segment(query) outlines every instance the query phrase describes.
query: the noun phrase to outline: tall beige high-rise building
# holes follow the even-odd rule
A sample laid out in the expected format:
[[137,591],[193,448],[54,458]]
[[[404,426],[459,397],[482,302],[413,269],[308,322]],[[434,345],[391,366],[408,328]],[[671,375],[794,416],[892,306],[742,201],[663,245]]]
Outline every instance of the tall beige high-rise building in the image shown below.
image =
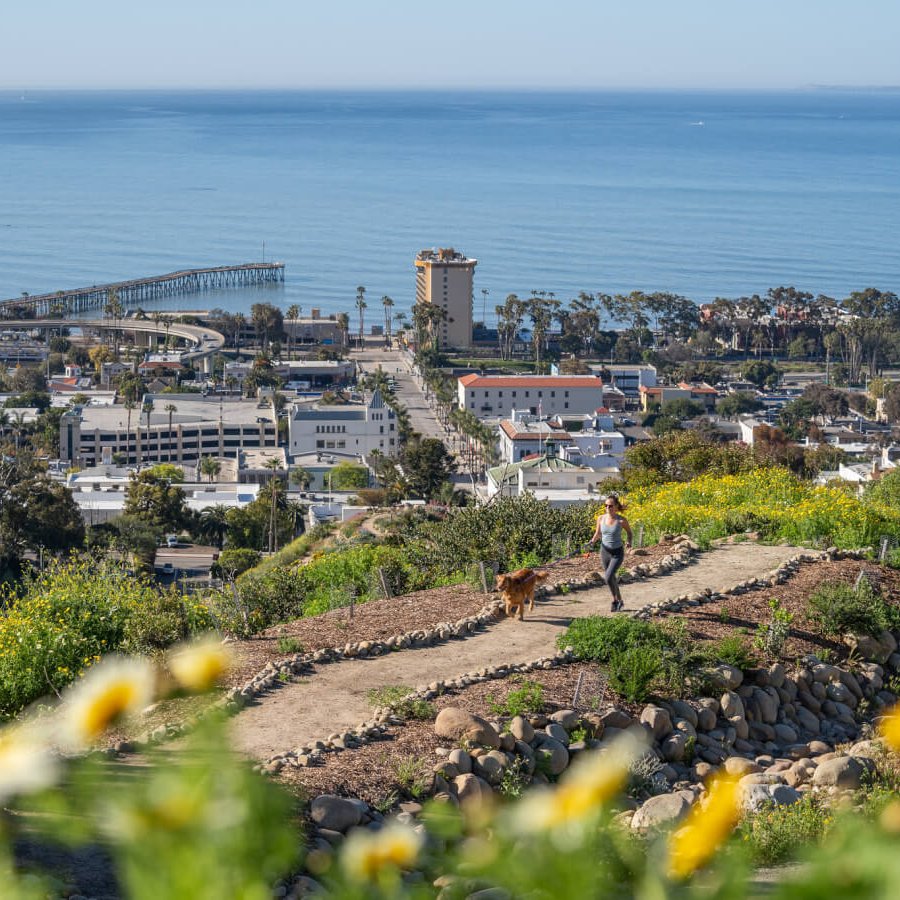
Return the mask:
[[416,302],[435,304],[445,311],[446,317],[436,325],[439,346],[462,349],[471,347],[473,324],[473,280],[477,259],[471,259],[451,248],[421,250],[416,257]]

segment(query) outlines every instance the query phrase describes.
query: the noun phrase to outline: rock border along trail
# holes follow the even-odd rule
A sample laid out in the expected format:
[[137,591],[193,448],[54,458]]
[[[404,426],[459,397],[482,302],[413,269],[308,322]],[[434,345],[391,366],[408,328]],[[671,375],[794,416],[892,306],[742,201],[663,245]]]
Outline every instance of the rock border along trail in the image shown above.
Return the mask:
[[[465,672],[489,666],[523,663],[554,652],[556,639],[576,617],[610,614],[610,594],[604,585],[574,594],[558,595],[538,603],[523,621],[508,619],[465,639],[366,659],[348,659],[315,668],[315,673],[261,696],[234,717],[232,724],[234,747],[260,760],[353,727],[373,714],[366,695],[370,689],[401,685],[413,687],[424,683],[450,679]],[[722,545],[699,555],[690,567],[648,580],[622,585],[626,612],[685,593],[720,589],[723,584],[760,576],[798,553],[795,547],[743,543]]]

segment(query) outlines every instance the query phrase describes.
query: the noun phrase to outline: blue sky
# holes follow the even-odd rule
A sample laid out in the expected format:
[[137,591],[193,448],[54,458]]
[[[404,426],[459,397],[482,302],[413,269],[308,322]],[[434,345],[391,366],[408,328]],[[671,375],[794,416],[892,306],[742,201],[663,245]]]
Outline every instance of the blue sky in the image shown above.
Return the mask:
[[323,88],[357,87],[640,88],[793,88],[814,85],[900,85],[896,37],[900,32],[900,5],[894,0],[756,0],[750,4],[727,0],[543,0],[461,0],[432,4],[402,0],[259,0],[239,3],[228,0],[150,0],[134,3],[106,0],[15,0],[5,4],[0,29],[0,88],[272,87]]

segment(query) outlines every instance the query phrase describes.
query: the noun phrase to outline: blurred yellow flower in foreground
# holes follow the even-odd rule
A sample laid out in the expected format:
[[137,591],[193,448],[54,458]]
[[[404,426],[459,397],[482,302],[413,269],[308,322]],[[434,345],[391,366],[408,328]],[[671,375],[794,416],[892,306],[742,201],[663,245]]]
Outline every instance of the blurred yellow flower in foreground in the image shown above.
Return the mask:
[[392,823],[377,832],[360,829],[352,832],[345,843],[341,857],[342,866],[350,877],[358,881],[376,881],[383,872],[411,868],[417,860],[425,838],[408,826],[397,823]]
[[110,727],[123,718],[137,713],[149,704],[153,698],[155,677],[152,665],[146,660],[138,658],[111,657],[89,670],[82,680],[74,685],[64,698],[62,728],[69,742],[80,747],[88,746],[102,736]]
[[740,792],[737,778],[722,776],[710,782],[708,798],[703,804],[697,803],[691,808],[683,826],[670,836],[668,851],[668,871],[672,878],[685,878],[707,863],[717,849],[729,836],[740,819]]
[[563,826],[578,824],[596,814],[600,808],[619,793],[627,780],[630,765],[643,749],[643,743],[628,732],[615,741],[607,751],[586,753],[568,770],[555,789],[539,789],[531,792],[514,807],[515,829],[521,833],[548,831]]
[[879,733],[892,750],[896,752],[900,752],[900,704],[895,704],[881,720],[879,724]]
[[194,693],[202,693],[214,688],[231,666],[231,656],[227,648],[212,636],[195,643],[183,646],[175,650],[169,655],[168,664],[173,676],[181,688]]
[[59,760],[38,738],[32,730],[26,727],[10,727],[0,731],[0,802],[19,794],[37,791],[50,786],[55,782],[59,768]]

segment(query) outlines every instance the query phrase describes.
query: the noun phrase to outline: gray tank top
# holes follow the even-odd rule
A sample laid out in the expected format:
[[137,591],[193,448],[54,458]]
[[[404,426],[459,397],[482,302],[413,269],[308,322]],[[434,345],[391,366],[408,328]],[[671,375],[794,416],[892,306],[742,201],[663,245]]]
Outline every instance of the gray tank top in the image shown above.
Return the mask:
[[612,525],[607,524],[605,514],[603,514],[600,521],[601,533],[601,540],[603,545],[610,549],[617,549],[623,547],[622,534],[622,522],[618,517]]

